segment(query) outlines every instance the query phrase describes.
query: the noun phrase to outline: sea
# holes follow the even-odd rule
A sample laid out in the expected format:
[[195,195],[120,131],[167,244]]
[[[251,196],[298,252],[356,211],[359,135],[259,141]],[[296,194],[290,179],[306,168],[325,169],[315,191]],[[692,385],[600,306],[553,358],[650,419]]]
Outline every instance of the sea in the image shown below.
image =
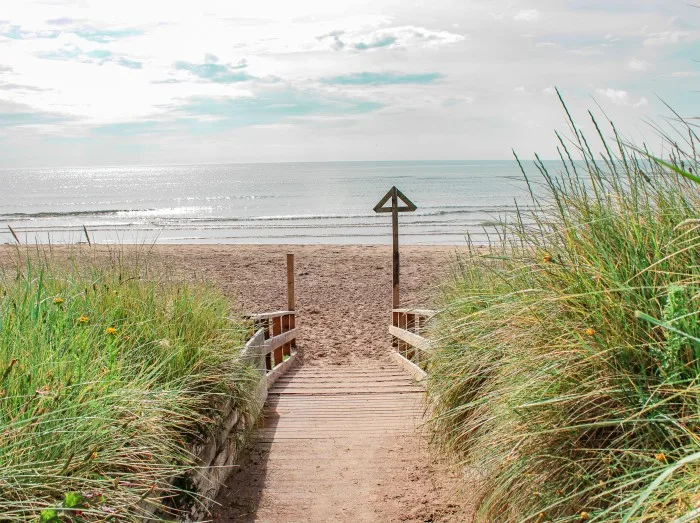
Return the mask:
[[399,214],[401,244],[434,245],[484,244],[494,232],[494,225],[514,214],[517,205],[525,209],[530,200],[524,180],[516,161],[407,161],[399,162],[256,163],[244,164],[18,169],[0,169],[0,243],[27,243],[76,243],[89,241],[99,243],[303,244],[391,244],[391,213],[374,213],[373,208],[394,185],[418,207],[416,211]]

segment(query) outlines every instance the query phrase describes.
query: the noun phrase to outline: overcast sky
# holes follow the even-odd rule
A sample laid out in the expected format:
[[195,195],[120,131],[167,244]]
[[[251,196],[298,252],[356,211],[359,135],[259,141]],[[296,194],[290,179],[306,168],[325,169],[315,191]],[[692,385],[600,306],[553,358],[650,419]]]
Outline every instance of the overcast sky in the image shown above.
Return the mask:
[[695,116],[700,53],[698,23],[700,11],[683,0],[391,0],[352,1],[336,0],[5,0],[0,11],[0,166],[190,163],[284,161],[454,159],[497,159],[510,157],[511,147],[529,158],[536,150],[546,157],[555,157],[553,129],[566,127],[553,87],[558,87],[583,125],[597,101],[630,138],[650,137],[643,122],[667,114],[657,97],[661,97],[685,116]]

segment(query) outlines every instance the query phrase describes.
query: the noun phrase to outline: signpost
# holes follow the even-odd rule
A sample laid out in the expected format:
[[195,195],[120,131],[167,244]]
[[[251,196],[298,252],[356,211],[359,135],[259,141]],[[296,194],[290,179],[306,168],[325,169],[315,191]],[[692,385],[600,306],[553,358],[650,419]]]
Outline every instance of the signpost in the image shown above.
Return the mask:
[[[399,291],[400,269],[398,217],[398,212],[414,212],[418,208],[402,193],[394,185],[379,203],[374,207],[374,211],[378,213],[392,213],[393,254],[393,276],[392,280],[393,286],[393,309],[400,308]],[[391,200],[391,205],[387,206],[388,201]],[[399,201],[404,205],[400,206]]]

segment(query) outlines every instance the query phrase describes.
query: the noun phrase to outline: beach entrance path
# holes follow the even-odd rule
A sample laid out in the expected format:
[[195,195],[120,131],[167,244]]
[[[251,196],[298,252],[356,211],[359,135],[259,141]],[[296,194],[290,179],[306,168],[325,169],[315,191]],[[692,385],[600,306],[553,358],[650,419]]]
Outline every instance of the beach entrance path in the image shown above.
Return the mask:
[[213,520],[217,522],[240,522],[281,523],[304,522],[451,521],[449,514],[456,512],[457,507],[443,500],[446,492],[425,454],[425,441],[421,438],[420,427],[424,419],[424,391],[396,364],[374,360],[367,360],[351,364],[319,366],[307,365],[291,370],[270,389],[264,421],[256,432],[250,453],[239,469],[235,470],[218,498],[220,506]]

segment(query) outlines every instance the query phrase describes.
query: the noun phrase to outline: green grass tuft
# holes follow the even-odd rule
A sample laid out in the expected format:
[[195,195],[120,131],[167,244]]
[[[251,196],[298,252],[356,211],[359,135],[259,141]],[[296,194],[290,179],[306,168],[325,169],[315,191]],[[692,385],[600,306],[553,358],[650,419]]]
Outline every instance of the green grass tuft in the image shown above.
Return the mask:
[[674,144],[670,159],[661,164],[643,150],[626,147],[611,123],[612,140],[606,140],[594,119],[603,152],[596,157],[585,137],[571,119],[572,140],[560,139],[563,170],[553,174],[537,159],[542,182],[528,181],[535,211],[503,224],[499,242],[490,245],[487,253],[479,253],[457,260],[451,280],[445,284],[444,310],[433,327],[433,337],[439,340],[436,353],[429,361],[429,393],[436,406],[432,426],[435,442],[457,457],[481,492],[476,521],[637,522],[672,521],[700,508],[700,220],[700,185],[693,183],[698,163],[694,152],[697,139],[689,126],[685,143]]
[[206,433],[218,416],[216,406],[232,398],[245,411],[249,404],[253,377],[237,358],[248,331],[242,319],[229,319],[234,314],[229,301],[219,291],[207,285],[177,281],[146,259],[128,261],[123,255],[101,263],[87,257],[57,264],[44,252],[19,257],[0,274],[0,512],[2,521],[58,521],[59,517],[78,517],[83,521],[136,520],[146,499],[160,504],[184,494],[169,485],[172,479],[192,471],[193,459],[187,450]]

